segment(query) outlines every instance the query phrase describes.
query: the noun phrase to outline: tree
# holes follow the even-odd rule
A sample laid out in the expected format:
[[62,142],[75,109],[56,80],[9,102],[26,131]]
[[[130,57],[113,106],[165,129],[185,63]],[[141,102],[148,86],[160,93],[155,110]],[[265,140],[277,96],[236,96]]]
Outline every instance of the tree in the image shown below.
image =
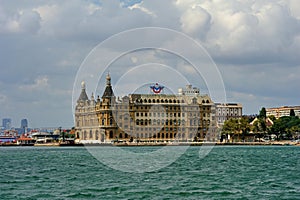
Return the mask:
[[273,115],[269,115],[271,116],[268,116],[271,121],[272,119],[273,124],[276,120],[276,117]]
[[260,140],[265,134],[267,130],[266,122],[265,118],[257,118],[257,119],[254,123],[252,129],[253,132],[256,133],[259,139]]
[[245,138],[245,134],[250,131],[250,129],[249,120],[245,117],[241,117],[243,118],[239,119],[239,127],[242,132],[242,139],[244,142]]
[[226,136],[230,135],[232,138],[232,136],[236,131],[238,124],[236,119],[231,118],[231,119],[225,121],[222,129],[222,134],[225,134]]
[[294,109],[291,109],[290,112],[290,116],[295,116],[295,112]]
[[300,127],[300,120],[298,117],[288,116],[284,116],[282,117],[281,117],[275,121],[271,129],[271,132],[276,135],[277,139],[277,140],[285,134],[289,136],[291,136],[295,134],[295,132],[298,132],[298,128]]
[[266,117],[266,111],[265,107],[261,107],[263,108],[259,111],[259,115],[258,118],[261,118],[266,119],[267,115]]

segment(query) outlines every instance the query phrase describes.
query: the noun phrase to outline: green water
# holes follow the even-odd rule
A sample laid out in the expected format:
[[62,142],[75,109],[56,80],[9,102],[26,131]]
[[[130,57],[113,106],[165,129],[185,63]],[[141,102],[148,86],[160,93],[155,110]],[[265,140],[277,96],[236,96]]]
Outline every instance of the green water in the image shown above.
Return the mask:
[[[191,147],[178,159],[170,165],[157,171],[146,173],[132,173],[117,171],[105,166],[97,160],[83,147],[54,147],[50,148],[24,147],[0,147],[0,161],[1,165],[0,178],[0,199],[300,199],[300,147],[275,147],[269,146],[265,147],[225,146],[217,146],[203,159],[199,159],[199,147]],[[157,147],[128,147],[127,151],[155,151]]]

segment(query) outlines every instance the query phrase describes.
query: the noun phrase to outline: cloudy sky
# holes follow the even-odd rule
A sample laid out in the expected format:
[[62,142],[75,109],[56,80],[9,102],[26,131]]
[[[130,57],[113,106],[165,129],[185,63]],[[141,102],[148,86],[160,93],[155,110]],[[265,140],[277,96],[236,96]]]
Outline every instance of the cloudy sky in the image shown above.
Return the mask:
[[[218,68],[223,79],[226,90],[228,102],[239,102],[243,104],[245,114],[257,113],[262,106],[269,107],[287,105],[299,105],[300,67],[300,3],[296,0],[177,0],[159,1],[147,0],[143,1],[91,0],[75,0],[71,1],[51,0],[44,1],[28,0],[23,1],[11,0],[0,0],[0,118],[9,117],[13,119],[13,126],[19,127],[21,118],[28,118],[30,127],[73,127],[72,92],[78,71],[83,62],[92,50],[100,43],[111,36],[130,29],[146,27],[160,27],[174,30],[185,34],[203,46]],[[131,66],[141,60],[143,64],[156,60],[167,60],[168,65],[173,65],[185,70],[185,63],[167,53],[145,51],[129,57],[123,56],[111,71],[112,79],[124,70],[122,59],[131,61]],[[205,91],[203,84],[192,77],[190,82]],[[166,82],[167,78],[153,76],[153,82]],[[89,95],[95,89],[87,88]],[[162,69],[161,74],[169,75]],[[99,78],[100,73],[104,69],[99,69]],[[132,40],[127,42],[133,43],[136,41]],[[103,54],[98,56],[107,57]]]

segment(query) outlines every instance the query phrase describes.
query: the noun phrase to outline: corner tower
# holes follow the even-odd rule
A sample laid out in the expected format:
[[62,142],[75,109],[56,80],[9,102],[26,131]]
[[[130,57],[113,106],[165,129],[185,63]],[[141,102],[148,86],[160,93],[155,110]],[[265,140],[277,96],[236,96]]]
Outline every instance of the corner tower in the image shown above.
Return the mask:
[[104,100],[106,99],[111,100],[114,96],[113,90],[111,84],[111,78],[109,74],[109,72],[106,77],[106,87],[104,92],[102,96],[103,101]]
[[78,102],[84,102],[88,100],[89,100],[87,95],[86,92],[86,86],[84,81],[82,81],[81,86],[81,93],[77,101]]

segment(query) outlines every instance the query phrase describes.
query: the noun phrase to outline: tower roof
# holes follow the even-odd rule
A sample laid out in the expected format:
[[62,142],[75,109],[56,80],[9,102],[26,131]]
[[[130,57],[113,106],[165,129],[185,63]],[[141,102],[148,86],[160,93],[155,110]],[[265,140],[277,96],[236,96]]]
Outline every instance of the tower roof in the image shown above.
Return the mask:
[[86,88],[85,83],[86,82],[82,81],[81,86],[82,88],[81,93],[78,99],[78,101],[84,101],[89,100],[88,97],[86,93]]
[[114,95],[111,84],[111,78],[109,74],[109,72],[106,77],[106,87],[104,92],[102,96],[102,100],[104,98],[109,98],[114,97]]

